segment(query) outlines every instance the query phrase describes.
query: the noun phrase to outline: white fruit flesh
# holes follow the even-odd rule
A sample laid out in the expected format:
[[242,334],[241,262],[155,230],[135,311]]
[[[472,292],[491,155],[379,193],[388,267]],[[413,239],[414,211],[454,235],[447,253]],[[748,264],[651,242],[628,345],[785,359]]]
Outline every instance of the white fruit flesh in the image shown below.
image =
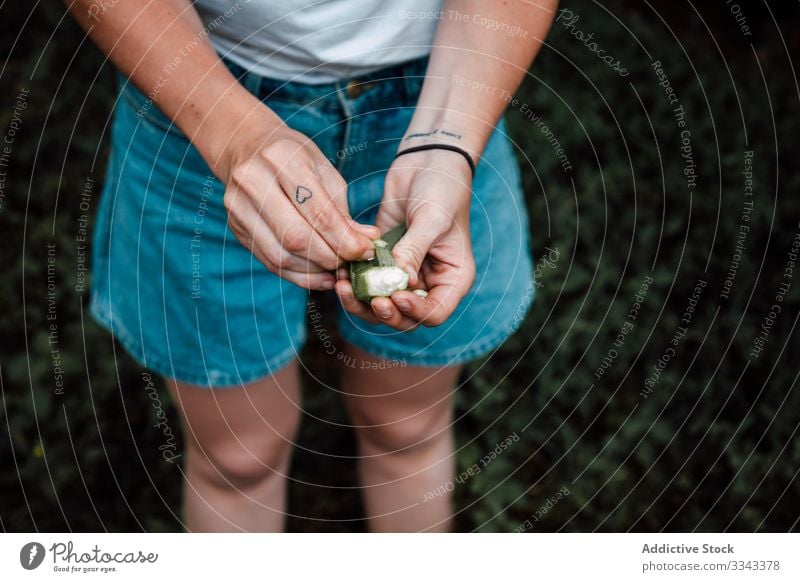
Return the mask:
[[399,267],[376,267],[365,273],[365,279],[368,292],[371,296],[380,296],[387,297],[396,291],[405,290],[408,284],[409,275]]

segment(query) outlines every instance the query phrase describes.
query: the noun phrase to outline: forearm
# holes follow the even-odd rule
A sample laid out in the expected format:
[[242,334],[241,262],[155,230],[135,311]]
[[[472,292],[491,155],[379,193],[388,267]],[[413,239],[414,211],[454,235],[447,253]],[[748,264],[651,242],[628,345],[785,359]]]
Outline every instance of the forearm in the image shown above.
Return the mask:
[[238,83],[220,60],[210,43],[197,12],[189,0],[151,0],[147,2],[117,2],[107,9],[98,10],[97,0],[67,0],[69,10],[95,43],[125,75],[165,113],[190,139],[217,175],[224,179],[228,171],[223,153],[244,122],[265,124],[265,131],[279,123],[279,119]]
[[554,17],[557,0],[538,0],[535,4],[519,0],[502,3],[479,0],[445,0],[442,19],[437,30],[426,78],[416,111],[400,148],[437,141],[452,143],[466,150],[477,160],[481,154],[497,122],[539,50]]

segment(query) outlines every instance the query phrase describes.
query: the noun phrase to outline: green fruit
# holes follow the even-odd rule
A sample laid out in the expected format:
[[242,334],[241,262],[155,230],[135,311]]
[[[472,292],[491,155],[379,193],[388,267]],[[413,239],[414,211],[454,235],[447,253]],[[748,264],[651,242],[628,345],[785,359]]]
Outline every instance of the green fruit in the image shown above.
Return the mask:
[[391,252],[394,246],[406,232],[406,225],[402,224],[387,232],[381,239],[375,240],[375,259],[351,262],[349,267],[351,284],[356,298],[362,301],[368,302],[375,297],[390,297],[394,292],[407,289],[409,277],[405,271],[396,265]]

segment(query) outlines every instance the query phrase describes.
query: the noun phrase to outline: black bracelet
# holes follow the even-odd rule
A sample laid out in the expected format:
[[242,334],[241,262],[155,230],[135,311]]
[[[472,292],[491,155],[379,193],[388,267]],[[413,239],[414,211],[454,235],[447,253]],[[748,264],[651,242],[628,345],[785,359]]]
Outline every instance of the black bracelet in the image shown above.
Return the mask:
[[469,153],[463,149],[449,144],[427,144],[409,148],[399,152],[396,154],[395,159],[403,155],[422,151],[438,149],[455,152],[461,154],[466,160],[469,165],[473,179],[475,175],[476,166],[474,161]]

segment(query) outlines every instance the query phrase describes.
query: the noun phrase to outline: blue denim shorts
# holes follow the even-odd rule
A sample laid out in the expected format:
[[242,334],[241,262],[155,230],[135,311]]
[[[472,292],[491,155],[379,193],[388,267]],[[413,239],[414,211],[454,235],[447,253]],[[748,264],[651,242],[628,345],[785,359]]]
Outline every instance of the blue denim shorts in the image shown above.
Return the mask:
[[[308,292],[272,274],[239,242],[229,228],[223,202],[224,187],[181,131],[126,79],[120,76],[120,91],[114,114],[111,152],[93,236],[91,315],[114,335],[140,364],[164,376],[207,387],[237,386],[274,373],[297,356],[311,332],[330,349],[330,331],[335,325],[344,341],[399,365],[446,366],[477,359],[496,349],[516,328],[535,298],[528,220],[513,148],[502,122],[496,129],[477,168],[471,212],[471,231],[477,268],[475,284],[451,318],[441,326],[400,332],[386,326],[369,324],[340,309],[333,315],[310,310]],[[232,63],[226,63],[239,82],[276,112],[290,127],[312,138],[349,183],[348,198],[351,214],[361,222],[372,223],[381,198],[385,176],[413,113],[428,64],[424,58],[361,77],[355,90],[349,80],[323,85],[288,83],[252,75]]]

